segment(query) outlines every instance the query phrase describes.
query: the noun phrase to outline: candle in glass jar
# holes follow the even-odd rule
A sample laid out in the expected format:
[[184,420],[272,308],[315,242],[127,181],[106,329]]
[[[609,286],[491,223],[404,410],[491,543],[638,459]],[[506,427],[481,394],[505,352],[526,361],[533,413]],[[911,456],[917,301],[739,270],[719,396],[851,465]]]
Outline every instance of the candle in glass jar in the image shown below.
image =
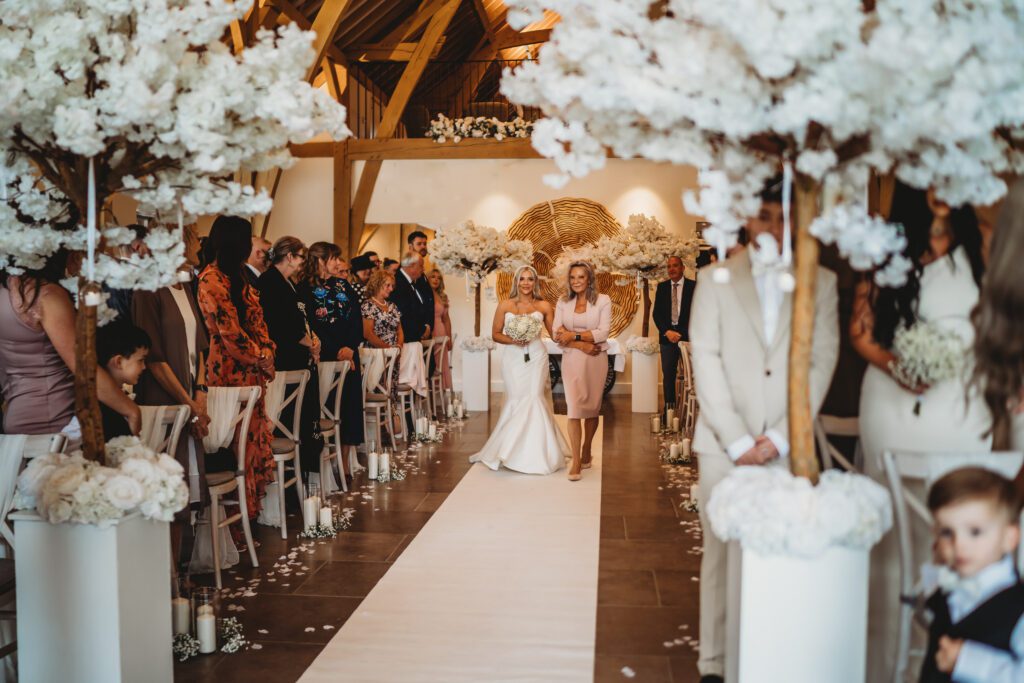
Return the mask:
[[173,632],[175,635],[180,634],[186,634],[190,632],[191,612],[189,599],[182,597],[177,597],[172,599],[172,620]]
[[303,502],[303,517],[304,527],[307,529],[316,525],[317,521],[317,516],[319,508],[319,502],[316,497],[309,496]]
[[674,417],[671,419],[672,431],[674,432],[678,432],[680,428],[680,421],[678,417]]
[[679,443],[670,443],[670,457],[674,459],[679,457],[681,448]]
[[378,479],[387,480],[390,476],[390,454],[386,451],[379,455],[378,473]]
[[454,413],[454,407],[453,405],[449,403],[446,407],[446,417],[450,419],[451,418],[453,417]]
[[684,438],[682,441],[682,454],[687,457],[691,455],[691,449],[692,447],[690,438]]
[[332,527],[333,525],[332,511],[330,507],[326,506],[320,508],[319,515],[319,522],[321,526]]
[[376,480],[379,466],[379,455],[375,452],[371,452],[368,456],[368,475],[371,480]]
[[[199,642],[199,652],[203,654],[212,653],[216,651],[216,621],[212,607],[205,605],[199,608],[199,614],[196,619],[197,638]],[[204,612],[204,608],[208,608],[210,612]]]
[[427,435],[428,433],[428,438],[432,440],[436,438],[437,431],[435,423],[431,422],[428,426]]
[[670,408],[666,410],[666,424],[672,424],[675,417],[675,410]]
[[464,410],[464,406],[461,402],[461,401],[456,404],[457,406],[457,416],[460,420],[461,419],[463,418],[465,414]]

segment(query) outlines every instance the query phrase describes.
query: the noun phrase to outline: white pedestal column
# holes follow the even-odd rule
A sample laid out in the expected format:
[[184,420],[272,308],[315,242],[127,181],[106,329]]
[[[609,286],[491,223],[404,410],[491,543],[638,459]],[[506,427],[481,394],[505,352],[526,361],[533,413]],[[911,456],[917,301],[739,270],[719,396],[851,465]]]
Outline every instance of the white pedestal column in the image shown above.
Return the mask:
[[466,410],[471,412],[484,411],[489,411],[490,379],[490,351],[471,351],[463,349],[462,354],[462,388],[463,398]]
[[763,555],[743,549],[734,541],[729,548],[729,597],[727,621],[726,683],[823,683],[865,683],[869,551],[835,547],[812,560]]
[[656,354],[647,355],[633,350],[632,355],[632,377],[631,381],[632,407],[632,413],[658,413],[658,393],[660,356]]
[[13,514],[16,545],[17,625],[19,676],[22,681],[75,681],[81,683],[106,683],[113,681],[173,682],[173,674],[169,524],[131,516],[105,529],[87,525],[69,524],[53,525],[30,513]]

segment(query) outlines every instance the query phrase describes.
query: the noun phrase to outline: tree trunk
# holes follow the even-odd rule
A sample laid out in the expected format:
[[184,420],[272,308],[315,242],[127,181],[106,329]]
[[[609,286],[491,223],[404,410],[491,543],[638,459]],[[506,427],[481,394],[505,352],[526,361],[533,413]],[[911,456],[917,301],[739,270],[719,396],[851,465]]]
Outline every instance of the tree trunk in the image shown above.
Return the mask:
[[650,315],[651,303],[649,289],[649,284],[647,278],[640,278],[640,280],[642,291],[643,313],[642,330],[642,336],[646,338],[648,336],[650,324]]
[[475,307],[474,330],[474,336],[480,337],[481,310],[481,283],[477,282],[475,285]]
[[813,341],[816,283],[819,245],[808,229],[816,214],[821,185],[811,178],[798,174],[795,183],[795,230],[796,236],[794,273],[796,285],[792,300],[793,310],[789,358],[788,397],[788,414],[791,470],[794,475],[805,477],[814,484],[818,482],[819,472],[813,435],[813,424],[810,401],[810,371]]
[[[89,460],[105,462],[105,442],[97,393],[97,360],[96,349],[97,307],[82,303],[79,308],[76,320],[75,371],[74,376],[75,402],[75,411],[82,431],[82,448],[84,457]],[[84,289],[84,280],[79,292]],[[84,303],[84,293],[80,295]]]

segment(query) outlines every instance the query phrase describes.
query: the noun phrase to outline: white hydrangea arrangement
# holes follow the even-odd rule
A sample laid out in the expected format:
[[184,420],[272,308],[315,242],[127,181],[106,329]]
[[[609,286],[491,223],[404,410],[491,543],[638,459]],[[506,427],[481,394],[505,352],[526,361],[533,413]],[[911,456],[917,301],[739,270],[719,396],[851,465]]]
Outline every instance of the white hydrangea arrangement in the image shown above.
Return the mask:
[[506,138],[529,138],[532,131],[533,124],[519,117],[509,121],[502,121],[495,117],[472,117],[450,118],[440,113],[437,118],[431,122],[427,135],[439,143],[450,141],[458,144],[462,139],[479,138],[491,138],[500,141]]
[[474,336],[463,338],[460,342],[460,348],[466,351],[475,352],[488,352],[496,348],[496,344],[490,336]]
[[431,257],[434,263],[447,272],[462,271],[473,283],[481,283],[494,271],[513,271],[518,267],[531,264],[533,257],[533,244],[526,240],[510,240],[506,234],[488,226],[477,225],[471,219],[455,225],[439,229],[431,243]]
[[870,549],[892,526],[892,508],[888,491],[866,476],[829,470],[823,473],[817,487],[805,478],[794,476],[783,468],[772,466],[750,466],[736,468],[712,490],[707,512],[715,535],[725,541],[739,541],[744,549],[764,555],[778,555],[812,559],[833,547]]
[[118,437],[107,443],[106,452],[111,466],[103,466],[94,461],[86,460],[80,450],[70,454],[53,453],[33,459],[18,477],[14,506],[18,509],[33,509],[51,524],[70,523],[97,525],[103,528],[126,516],[137,512],[147,519],[169,521],[188,504],[189,496],[182,466],[171,456],[157,453],[147,447],[136,437]]
[[632,352],[636,352],[645,355],[654,355],[660,353],[660,344],[658,340],[653,338],[642,336],[632,336],[625,342],[625,350]]

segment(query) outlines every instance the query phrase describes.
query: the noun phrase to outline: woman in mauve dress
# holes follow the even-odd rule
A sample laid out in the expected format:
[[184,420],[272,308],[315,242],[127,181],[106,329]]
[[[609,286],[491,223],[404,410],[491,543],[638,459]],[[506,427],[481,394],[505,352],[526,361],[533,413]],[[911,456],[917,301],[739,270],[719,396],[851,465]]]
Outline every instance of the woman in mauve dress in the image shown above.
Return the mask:
[[607,351],[604,344],[610,333],[612,305],[609,296],[597,292],[596,274],[588,262],[576,261],[569,268],[567,294],[557,302],[553,326],[555,339],[563,349],[562,376],[567,406],[569,438],[572,456],[568,477],[572,482],[581,479],[581,469],[590,468],[592,463],[591,445],[596,432],[608,367]]
[[442,336],[447,337],[447,341],[443,346],[434,344],[433,351],[436,366],[441,368],[441,376],[443,380],[443,388],[449,390],[453,388],[449,358],[449,353],[453,347],[452,330],[449,312],[450,306],[449,298],[445,291],[444,275],[435,267],[429,274],[428,281],[434,293],[434,305],[435,309],[433,335],[435,339]]

